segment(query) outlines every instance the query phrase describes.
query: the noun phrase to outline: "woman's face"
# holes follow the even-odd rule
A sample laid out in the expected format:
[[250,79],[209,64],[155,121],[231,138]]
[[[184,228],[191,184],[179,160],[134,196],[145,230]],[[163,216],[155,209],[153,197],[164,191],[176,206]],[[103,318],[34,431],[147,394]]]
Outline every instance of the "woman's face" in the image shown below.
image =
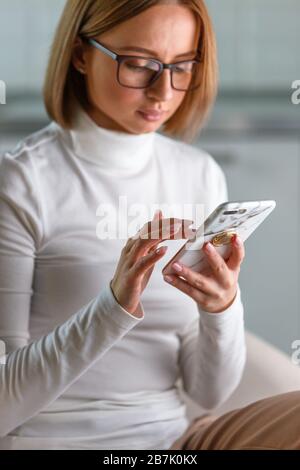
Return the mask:
[[[108,129],[137,134],[152,132],[156,130],[175,113],[185,97],[186,92],[174,90],[171,86],[170,70],[165,69],[157,81],[148,88],[144,89],[135,89],[123,87],[118,83],[116,75],[117,69],[117,62],[91,45],[83,45],[77,40],[73,56],[73,63],[76,68],[84,70],[89,101],[89,107],[88,112],[92,119],[100,126]],[[194,58],[197,50],[199,34],[199,24],[192,11],[181,5],[161,5],[153,6],[140,14],[124,22],[107,32],[96,37],[96,39],[114,52],[127,55],[134,55],[158,59],[165,63],[171,63]],[[145,119],[139,111],[164,110],[159,120],[151,121]],[[153,52],[136,52],[133,47],[145,48]]]

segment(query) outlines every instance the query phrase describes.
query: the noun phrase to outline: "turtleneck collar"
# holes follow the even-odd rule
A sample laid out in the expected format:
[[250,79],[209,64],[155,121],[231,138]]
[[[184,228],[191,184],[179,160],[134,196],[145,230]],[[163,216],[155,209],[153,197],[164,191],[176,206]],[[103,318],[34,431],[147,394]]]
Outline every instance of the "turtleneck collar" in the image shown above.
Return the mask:
[[79,104],[76,108],[72,129],[68,131],[70,144],[75,154],[79,157],[89,161],[104,168],[123,171],[129,170],[137,171],[143,168],[150,158],[153,151],[155,132],[139,134],[133,134],[111,130],[98,126]]

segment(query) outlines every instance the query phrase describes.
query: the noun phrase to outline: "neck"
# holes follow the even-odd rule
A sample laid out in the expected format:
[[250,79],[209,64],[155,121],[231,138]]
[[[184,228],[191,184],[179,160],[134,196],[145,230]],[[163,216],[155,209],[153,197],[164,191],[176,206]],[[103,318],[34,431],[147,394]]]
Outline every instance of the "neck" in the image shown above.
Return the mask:
[[133,134],[119,130],[99,126],[90,115],[81,106],[77,106],[74,117],[72,130],[62,130],[66,141],[68,142],[76,156],[99,166],[115,174],[135,174],[145,168],[154,152],[155,132],[140,134]]
[[133,134],[111,118],[106,114],[97,108],[93,106],[89,106],[89,108],[85,109],[84,110],[89,117],[94,121],[96,125],[105,129],[120,132],[128,133],[129,134]]

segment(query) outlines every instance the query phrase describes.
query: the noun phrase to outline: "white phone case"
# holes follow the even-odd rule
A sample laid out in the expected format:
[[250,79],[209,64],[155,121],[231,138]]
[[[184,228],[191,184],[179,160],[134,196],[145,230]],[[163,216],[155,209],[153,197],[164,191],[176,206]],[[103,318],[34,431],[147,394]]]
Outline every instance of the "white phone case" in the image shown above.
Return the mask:
[[210,215],[200,227],[192,238],[188,239],[183,246],[162,269],[162,274],[172,274],[176,273],[171,266],[174,262],[179,261],[193,270],[197,272],[202,272],[209,266],[207,261],[206,256],[202,250],[204,243],[210,241],[225,260],[228,259],[231,253],[231,237],[236,233],[244,241],[248,238],[253,231],[260,225],[273,210],[276,206],[276,202],[272,200],[267,200],[263,201],[244,201],[226,202],[219,205]]

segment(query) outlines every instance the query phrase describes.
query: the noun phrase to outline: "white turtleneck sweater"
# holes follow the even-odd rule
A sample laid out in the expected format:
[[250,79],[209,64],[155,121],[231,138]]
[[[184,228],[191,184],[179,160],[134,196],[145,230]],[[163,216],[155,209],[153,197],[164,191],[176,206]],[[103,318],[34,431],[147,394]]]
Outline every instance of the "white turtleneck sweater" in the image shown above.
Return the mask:
[[[23,140],[15,149],[3,155],[0,170],[0,335],[6,346],[6,364],[0,365],[0,449],[168,449],[188,426],[185,409],[178,387],[178,379],[182,380],[185,392],[202,407],[210,409],[227,399],[239,383],[245,362],[243,311],[240,290],[232,306],[217,315],[206,312],[191,298],[163,280],[161,269],[185,241],[167,239],[168,251],[156,265],[147,287],[141,296],[142,318],[135,317],[119,305],[108,286],[127,238],[102,239],[98,236],[99,206],[106,204],[118,213],[120,196],[125,197],[128,205],[142,204],[146,207],[162,208],[174,204],[205,204],[205,216],[228,197],[223,171],[210,155],[192,146],[154,132],[137,135],[108,130],[97,126],[80,107],[73,130],[64,130],[54,122]],[[143,224],[152,218],[154,211],[146,215]],[[164,218],[175,215],[163,211]],[[175,217],[183,217],[184,213],[176,213]]]

